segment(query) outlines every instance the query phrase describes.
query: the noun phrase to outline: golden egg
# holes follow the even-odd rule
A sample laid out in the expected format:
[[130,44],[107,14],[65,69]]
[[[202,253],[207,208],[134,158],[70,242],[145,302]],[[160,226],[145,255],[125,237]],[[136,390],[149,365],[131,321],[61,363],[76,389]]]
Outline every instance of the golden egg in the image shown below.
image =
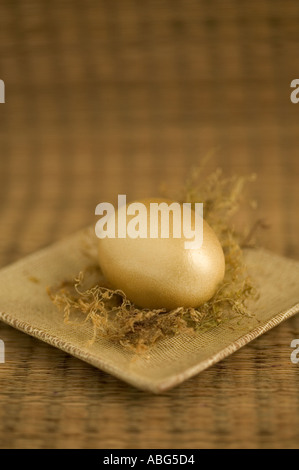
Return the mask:
[[[134,238],[124,235],[112,237],[99,238],[98,250],[100,267],[112,288],[122,290],[130,300],[140,307],[153,309],[158,308],[174,309],[178,307],[196,307],[212,298],[224,277],[225,269],[225,262],[222,247],[215,233],[204,219],[202,244],[199,248],[186,249],[186,238],[183,233],[180,238],[175,238],[171,224],[169,222],[170,232],[169,238],[161,238],[161,216],[158,220],[158,238],[151,238],[150,236]],[[166,199],[145,199],[136,202],[145,206],[147,210],[146,227],[147,236],[150,234],[149,227],[154,222],[150,218],[150,203],[160,204],[164,202],[168,205],[174,202]],[[118,216],[127,211],[129,204],[115,211],[114,221],[111,226],[117,236],[120,222]],[[126,223],[127,228],[134,218],[131,211],[130,215],[126,214]],[[191,219],[194,224],[195,211],[191,210]],[[142,229],[137,225],[135,220],[135,228]]]

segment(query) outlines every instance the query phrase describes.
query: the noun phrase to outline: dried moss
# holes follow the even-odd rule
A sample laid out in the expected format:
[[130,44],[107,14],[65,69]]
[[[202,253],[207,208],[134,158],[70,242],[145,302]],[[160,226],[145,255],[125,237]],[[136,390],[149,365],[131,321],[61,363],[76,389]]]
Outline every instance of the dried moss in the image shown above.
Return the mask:
[[169,311],[162,309],[156,310],[142,309],[133,304],[122,291],[110,289],[104,285],[100,269],[97,265],[91,266],[79,273],[76,279],[68,281],[57,287],[49,289],[49,295],[56,306],[64,312],[64,321],[68,324],[79,324],[83,316],[83,322],[91,322],[94,329],[93,341],[99,336],[115,341],[127,348],[137,352],[146,350],[160,340],[183,332],[191,334],[199,330],[206,330],[232,318],[250,317],[246,304],[248,299],[256,294],[253,282],[249,277],[244,263],[241,238],[248,245],[253,234],[252,229],[246,236],[238,234],[233,227],[232,218],[241,207],[245,184],[255,177],[224,177],[220,168],[207,176],[204,175],[204,164],[193,172],[179,198],[183,202],[204,202],[204,217],[217,233],[225,253],[226,269],[224,281],[212,299],[198,308],[179,308]]

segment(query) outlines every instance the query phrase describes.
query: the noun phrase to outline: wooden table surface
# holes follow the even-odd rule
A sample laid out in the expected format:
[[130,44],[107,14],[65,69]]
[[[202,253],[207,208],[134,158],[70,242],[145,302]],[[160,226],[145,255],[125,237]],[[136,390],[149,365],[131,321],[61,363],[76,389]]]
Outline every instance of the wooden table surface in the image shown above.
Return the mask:
[[[296,0],[211,1],[197,0],[88,0],[84,2],[66,0],[14,2],[3,0],[0,6],[0,78],[5,81],[6,103],[0,105],[0,265],[4,266],[93,222],[96,203],[115,200],[118,193],[134,198],[158,194],[161,183],[166,181],[171,190],[183,183],[191,167],[210,150],[217,149],[209,168],[220,165],[227,174],[254,172],[259,176],[251,194],[259,203],[257,216],[265,217],[272,227],[261,235],[263,245],[279,254],[299,259],[298,235],[299,171],[299,106],[290,102],[291,81],[298,77],[299,5]],[[290,342],[299,336],[299,317],[294,317],[275,328],[228,358],[172,390],[158,396],[139,391],[62,352],[5,325],[0,324],[0,338],[5,342],[6,362],[0,365],[0,448],[168,448],[299,447],[299,365],[292,364]]]

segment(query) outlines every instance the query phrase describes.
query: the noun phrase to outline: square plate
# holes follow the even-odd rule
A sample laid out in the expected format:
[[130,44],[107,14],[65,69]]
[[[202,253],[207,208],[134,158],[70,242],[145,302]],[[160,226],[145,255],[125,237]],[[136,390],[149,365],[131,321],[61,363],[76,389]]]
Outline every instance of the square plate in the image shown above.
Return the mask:
[[251,319],[226,322],[206,332],[199,332],[191,336],[184,334],[164,340],[153,347],[149,353],[137,355],[110,341],[99,338],[91,346],[89,342],[93,333],[92,325],[87,323],[81,326],[66,325],[63,320],[63,315],[52,303],[46,291],[47,287],[59,284],[62,280],[71,279],[83,269],[91,264],[92,248],[92,230],[90,227],[53,245],[0,270],[0,320],[20,330],[91,364],[139,388],[156,393],[162,392],[180,383],[226,357],[284,320],[299,312],[299,262],[284,258],[262,249],[252,249],[245,252],[247,267],[257,283],[260,294],[259,300],[249,302],[249,308],[255,317]]

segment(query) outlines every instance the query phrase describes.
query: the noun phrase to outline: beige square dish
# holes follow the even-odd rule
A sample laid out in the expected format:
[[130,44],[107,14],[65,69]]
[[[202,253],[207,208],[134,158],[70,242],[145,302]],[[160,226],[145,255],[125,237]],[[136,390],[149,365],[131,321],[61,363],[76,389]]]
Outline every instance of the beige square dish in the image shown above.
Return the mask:
[[281,322],[299,312],[299,262],[290,260],[261,249],[246,251],[246,259],[249,270],[256,280],[260,291],[259,300],[250,302],[250,310],[256,317],[252,319],[242,320],[239,325],[235,320],[233,326],[227,322],[206,332],[197,333],[193,336],[181,335],[161,342],[151,350],[149,354],[135,355],[115,343],[99,338],[91,345],[87,342],[92,336],[92,326],[87,324],[79,328],[64,324],[62,315],[51,302],[46,291],[47,286],[57,285],[60,281],[71,278],[86,266],[90,265],[90,260],[82,248],[84,237],[88,236],[89,228],[0,270],[0,320],[18,329],[91,364],[141,389],[159,393],[180,383],[219,361]]

